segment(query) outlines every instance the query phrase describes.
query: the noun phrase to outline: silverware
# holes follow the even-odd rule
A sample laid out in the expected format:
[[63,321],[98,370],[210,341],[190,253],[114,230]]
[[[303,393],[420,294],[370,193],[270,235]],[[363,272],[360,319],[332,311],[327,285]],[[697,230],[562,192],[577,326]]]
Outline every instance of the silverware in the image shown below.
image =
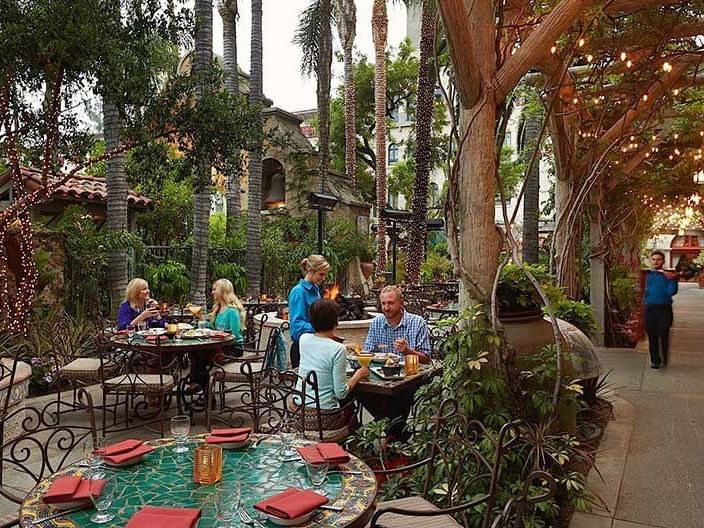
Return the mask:
[[343,511],[345,509],[341,506],[337,506],[328,504],[324,505],[317,507],[322,510],[329,510],[339,512]]
[[77,512],[85,508],[86,507],[80,507],[59,511],[56,513],[36,520],[32,520],[33,524],[38,524],[69,514]]
[[257,520],[252,518],[243,508],[238,509],[238,514],[242,522],[248,525],[253,525],[259,528],[265,528],[264,525]]
[[328,472],[328,474],[339,473],[343,474],[356,475],[361,475],[365,473],[363,471],[353,470],[333,470]]
[[261,436],[257,438],[250,444],[250,448],[254,449],[255,448],[257,447],[259,443],[263,440],[264,436]]

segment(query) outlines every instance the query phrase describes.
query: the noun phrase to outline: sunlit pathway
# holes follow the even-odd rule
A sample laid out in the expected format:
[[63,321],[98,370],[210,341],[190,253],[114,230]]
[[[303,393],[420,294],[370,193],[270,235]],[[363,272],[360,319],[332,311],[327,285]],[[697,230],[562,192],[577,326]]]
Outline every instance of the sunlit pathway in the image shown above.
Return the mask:
[[604,478],[604,482],[592,471],[589,481],[591,489],[601,496],[610,510],[596,509],[591,515],[578,514],[573,520],[571,528],[685,528],[704,527],[704,292],[694,284],[682,284],[674,306],[674,323],[671,336],[670,363],[666,369],[654,370],[649,367],[646,338],[636,349],[604,349],[599,353],[606,370],[613,369],[610,379],[613,390],[615,419],[609,425],[596,462]]

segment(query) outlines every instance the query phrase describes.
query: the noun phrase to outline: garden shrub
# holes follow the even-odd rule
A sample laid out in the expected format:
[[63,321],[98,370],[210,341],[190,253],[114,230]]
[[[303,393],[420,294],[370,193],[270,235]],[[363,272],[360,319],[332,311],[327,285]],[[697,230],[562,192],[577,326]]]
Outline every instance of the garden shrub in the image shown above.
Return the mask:
[[425,260],[421,266],[421,281],[426,284],[438,281],[447,281],[452,277],[453,269],[452,262],[445,256],[432,250],[427,253]]
[[210,274],[211,283],[219,279],[227,279],[232,282],[236,295],[243,296],[247,290],[247,285],[246,268],[239,264],[231,262],[221,262],[213,265]]
[[190,286],[190,280],[186,266],[182,263],[169,260],[158,265],[149,267],[146,272],[145,277],[150,286],[153,297],[162,301],[182,304],[189,292]]

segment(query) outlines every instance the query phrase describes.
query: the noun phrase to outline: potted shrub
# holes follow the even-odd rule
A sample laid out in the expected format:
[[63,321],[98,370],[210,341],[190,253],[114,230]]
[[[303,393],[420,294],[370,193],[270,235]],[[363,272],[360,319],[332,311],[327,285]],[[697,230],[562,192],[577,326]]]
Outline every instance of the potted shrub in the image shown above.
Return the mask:
[[[508,264],[503,268],[497,289],[498,309],[500,319],[508,321],[533,320],[542,318],[542,301],[537,291],[524,272],[516,264]],[[534,266],[528,265],[527,267],[542,285],[549,277],[545,268],[541,266]]]

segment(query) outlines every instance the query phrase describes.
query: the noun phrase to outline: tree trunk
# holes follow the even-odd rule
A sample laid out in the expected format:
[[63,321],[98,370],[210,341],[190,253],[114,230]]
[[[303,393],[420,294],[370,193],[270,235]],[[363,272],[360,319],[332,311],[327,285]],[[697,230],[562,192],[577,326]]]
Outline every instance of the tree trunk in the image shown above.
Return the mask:
[[387,196],[387,182],[386,167],[387,163],[386,150],[386,66],[385,53],[387,37],[388,21],[386,6],[386,0],[374,0],[372,15],[372,29],[375,52],[375,65],[374,84],[375,106],[376,178],[377,208],[378,223],[377,238],[378,243],[377,268],[381,273],[386,270],[387,262],[385,217],[384,210],[386,206]]
[[412,221],[409,231],[408,254],[406,266],[406,277],[408,282],[417,285],[420,281],[420,272],[425,253],[427,224],[428,192],[430,178],[432,143],[432,131],[435,83],[435,70],[432,64],[436,26],[436,17],[432,2],[426,0],[423,5],[419,47],[420,51],[416,119],[416,158],[412,200]]
[[488,302],[498,264],[498,257],[501,246],[501,238],[495,225],[494,184],[497,167],[495,154],[496,108],[492,80],[495,71],[494,24],[492,5],[488,2],[474,3],[470,24],[474,39],[478,70],[485,91],[482,99],[469,109],[463,109],[461,116],[462,134],[468,133],[460,158],[459,183],[459,251],[462,268],[461,275],[467,296],[463,296],[464,303],[468,298]]
[[[262,264],[261,241],[262,171],[262,154],[261,147],[249,152],[248,174],[248,196],[246,258],[248,286],[249,293],[253,295],[259,295],[261,288],[261,272]],[[251,7],[252,13],[250,87],[249,102],[251,106],[259,106],[262,101],[262,85],[263,69],[262,0],[252,0]],[[262,126],[260,113],[258,127]]]
[[[239,98],[239,81],[237,51],[237,32],[236,28],[237,8],[237,0],[227,0],[219,3],[219,11],[223,21],[223,48],[224,70],[226,75],[225,87],[233,94]],[[240,192],[240,160],[229,160],[225,168],[226,190],[226,232],[229,237],[234,233],[241,213]]]
[[[195,180],[193,237],[191,268],[191,287],[190,296],[194,303],[203,304],[206,300],[208,252],[208,240],[211,197],[211,159],[202,159],[199,164]],[[210,66],[212,59],[212,4],[210,0],[196,0],[195,7],[196,22],[195,51],[193,70],[197,74],[203,74]],[[203,87],[199,86],[196,92],[198,98],[203,97]]]
[[[538,256],[539,236],[538,232],[539,220],[540,168],[540,156],[537,156],[530,173],[526,174],[525,191],[523,201],[523,238],[522,255],[525,263],[534,264],[538,263]],[[539,138],[541,127],[541,115],[531,115],[526,116],[524,128],[523,159],[529,163]]]
[[[126,231],[128,227],[128,212],[127,201],[128,189],[125,172],[125,154],[120,154],[107,161],[106,178],[107,200],[107,227],[110,231],[117,232]],[[110,290],[110,313],[114,314],[124,297],[128,279],[128,255],[126,250],[111,252],[109,256],[108,279]],[[104,101],[103,106],[103,122],[106,153],[118,149],[121,144],[120,140],[121,118],[118,109],[114,104]]]
[[344,65],[344,79],[345,95],[344,99],[345,123],[345,170],[347,177],[351,180],[354,187],[356,187],[356,88],[353,67],[353,48],[356,35],[356,8],[354,0],[336,0],[338,16],[342,19],[338,23],[339,34],[343,49]]
[[330,159],[329,146],[330,124],[330,94],[332,55],[331,10],[331,0],[320,0],[320,17],[321,21],[318,48],[319,55],[317,66],[317,95],[319,130],[319,161],[318,165],[319,191],[326,192],[326,181],[329,170]]

